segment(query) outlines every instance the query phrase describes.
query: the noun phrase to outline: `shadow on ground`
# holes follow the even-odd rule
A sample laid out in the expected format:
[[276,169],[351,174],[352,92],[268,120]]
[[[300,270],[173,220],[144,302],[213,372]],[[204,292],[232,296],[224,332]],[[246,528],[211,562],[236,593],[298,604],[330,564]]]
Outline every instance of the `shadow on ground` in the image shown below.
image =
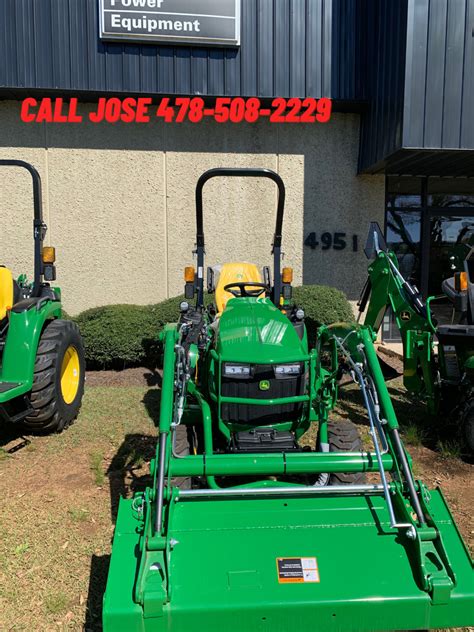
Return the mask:
[[[127,435],[110,463],[107,474],[109,480],[111,517],[114,524],[116,520],[119,501],[121,496],[128,497],[138,491],[142,491],[151,484],[152,480],[149,473],[149,462],[154,457],[156,448],[156,436],[137,433],[132,433]],[[158,427],[161,391],[156,388],[150,388],[145,394],[143,400],[147,413],[157,427]],[[152,384],[156,383],[154,374],[150,374],[150,380]]]
[[121,497],[129,497],[138,491],[142,491],[151,484],[152,480],[149,473],[149,463],[155,454],[156,444],[156,437],[142,434],[127,434],[119,449],[113,458],[107,471],[110,489],[110,497],[111,517],[114,524],[117,516],[119,501]]
[[[110,505],[112,524],[116,522],[120,497],[129,497],[138,491],[143,491],[146,487],[151,485],[152,481],[149,471],[149,462],[154,457],[156,448],[156,436],[137,433],[128,433],[111,461],[107,471],[110,493]],[[93,555],[91,559],[90,577],[86,616],[84,627],[85,632],[98,632],[102,630],[102,601],[106,586],[107,576],[110,560],[110,555],[97,556]],[[160,398],[160,390],[156,388],[151,388],[145,393],[143,401],[147,412],[154,423],[158,426]],[[150,372],[144,375],[149,385],[153,387],[160,384],[161,380],[159,374]]]
[[31,442],[30,438],[25,433],[25,429],[19,425],[9,424],[11,423],[4,423],[2,427],[0,435],[0,448],[8,454],[12,454],[28,446]]
[[91,559],[91,564],[89,586],[86,609],[86,617],[84,625],[84,632],[98,632],[102,631],[102,601],[106,586],[107,577],[110,561],[110,555],[105,555],[101,556],[93,555]]

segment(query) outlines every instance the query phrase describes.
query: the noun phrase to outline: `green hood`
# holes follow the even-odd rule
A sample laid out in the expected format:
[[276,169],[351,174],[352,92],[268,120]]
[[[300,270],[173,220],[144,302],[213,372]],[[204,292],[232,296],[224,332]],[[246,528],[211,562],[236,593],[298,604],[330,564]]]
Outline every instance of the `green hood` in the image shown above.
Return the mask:
[[307,356],[307,352],[304,348],[302,342],[289,319],[267,298],[236,298],[229,301],[220,319],[216,349],[222,360],[249,363],[268,364],[301,361]]

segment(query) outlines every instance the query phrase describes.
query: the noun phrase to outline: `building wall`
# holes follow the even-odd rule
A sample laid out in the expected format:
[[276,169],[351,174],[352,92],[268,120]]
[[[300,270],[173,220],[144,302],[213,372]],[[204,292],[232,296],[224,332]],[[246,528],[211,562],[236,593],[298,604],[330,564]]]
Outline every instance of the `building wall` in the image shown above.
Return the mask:
[[[254,125],[220,125],[208,120],[200,124],[166,125],[160,121],[142,125],[27,125],[20,123],[18,102],[0,102],[0,158],[21,158],[35,164],[43,179],[45,219],[49,227],[47,241],[57,247],[58,284],[62,287],[66,311],[73,314],[92,306],[116,303],[150,304],[182,291],[182,267],[191,263],[195,229],[194,212],[194,189],[198,176],[208,168],[219,166],[256,166],[272,168],[281,174],[288,189],[283,233],[284,263],[295,268],[295,282],[333,284],[355,299],[364,280],[366,264],[362,249],[369,220],[383,221],[384,197],[384,176],[356,176],[360,117],[354,114],[335,114],[327,125],[271,125],[267,120]],[[276,205],[276,191],[270,181],[234,179],[208,182],[204,193],[207,264],[239,259],[255,261],[258,265],[271,264],[270,254]],[[18,273],[32,270],[32,213],[29,174],[3,167],[0,173],[0,206],[2,217],[0,247],[2,262]],[[359,235],[359,252],[311,249],[302,244],[310,232],[339,231]],[[81,105],[84,115],[93,105]]]

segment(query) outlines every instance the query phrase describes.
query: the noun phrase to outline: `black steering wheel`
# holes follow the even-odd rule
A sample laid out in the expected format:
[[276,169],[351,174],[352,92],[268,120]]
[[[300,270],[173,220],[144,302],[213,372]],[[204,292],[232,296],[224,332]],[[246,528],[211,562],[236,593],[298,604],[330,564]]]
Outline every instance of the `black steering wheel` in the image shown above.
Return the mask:
[[[268,292],[270,288],[266,284],[262,283],[254,282],[247,282],[236,282],[228,284],[224,286],[224,290],[230,293],[235,297],[257,297],[264,291]],[[246,288],[255,288],[249,290]]]

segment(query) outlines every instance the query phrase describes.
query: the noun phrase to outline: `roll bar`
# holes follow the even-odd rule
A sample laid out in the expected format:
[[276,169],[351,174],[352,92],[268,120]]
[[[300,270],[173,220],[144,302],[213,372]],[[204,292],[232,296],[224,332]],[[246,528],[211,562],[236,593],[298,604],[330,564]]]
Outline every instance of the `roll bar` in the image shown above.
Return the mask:
[[198,274],[197,285],[198,294],[197,299],[197,306],[202,307],[204,303],[204,260],[205,246],[203,222],[203,188],[206,182],[212,178],[225,176],[236,177],[264,177],[272,180],[278,186],[278,196],[276,224],[272,247],[272,252],[274,259],[274,284],[272,296],[272,301],[278,306],[281,292],[281,253],[282,231],[285,197],[285,188],[282,178],[272,170],[264,168],[214,168],[203,173],[198,180],[195,193],[196,205],[196,238]]
[[25,161],[17,160],[0,159],[0,166],[15,167],[25,168],[31,174],[33,185],[33,194],[34,216],[33,224],[34,230],[34,280],[32,297],[39,295],[43,272],[42,253],[43,242],[47,229],[46,225],[43,221],[42,206],[42,192],[41,179],[39,174],[35,167]]

